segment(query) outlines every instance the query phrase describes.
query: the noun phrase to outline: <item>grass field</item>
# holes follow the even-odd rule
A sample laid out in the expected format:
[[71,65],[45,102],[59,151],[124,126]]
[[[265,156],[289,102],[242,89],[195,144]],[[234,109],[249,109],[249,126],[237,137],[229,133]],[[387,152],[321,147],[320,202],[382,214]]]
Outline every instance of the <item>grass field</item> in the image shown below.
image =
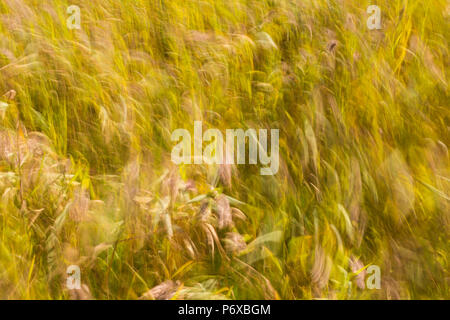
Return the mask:
[[[447,0],[420,1],[416,0],[304,0],[89,0],[0,0],[0,103],[0,299],[450,299],[450,256],[450,123],[449,64],[450,6]],[[205,128],[279,128],[280,168],[275,176],[260,176],[258,165],[175,165],[171,160],[171,133],[178,128],[192,129],[194,121],[202,121]],[[66,289],[66,268],[75,264],[81,269],[81,290]],[[373,3],[381,8],[381,29],[369,30],[367,7]],[[81,8],[81,28],[70,30],[66,24],[70,4]],[[380,266],[381,289],[367,288],[368,267]]]

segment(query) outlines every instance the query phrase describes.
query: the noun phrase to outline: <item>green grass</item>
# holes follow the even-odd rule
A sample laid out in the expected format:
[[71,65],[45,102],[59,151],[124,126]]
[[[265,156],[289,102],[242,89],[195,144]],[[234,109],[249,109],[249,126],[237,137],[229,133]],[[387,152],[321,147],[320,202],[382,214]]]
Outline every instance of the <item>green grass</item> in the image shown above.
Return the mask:
[[[363,1],[230,0],[89,1],[0,0],[0,94],[15,89],[15,99],[4,95],[0,109],[0,299],[63,299],[72,298],[125,299],[147,298],[200,299],[449,299],[450,170],[449,51],[449,2],[444,0]],[[276,176],[260,176],[258,166],[174,165],[171,161],[171,132],[180,127],[191,131],[196,119],[207,128],[280,128],[280,170]],[[381,290],[360,289],[361,268],[373,264],[381,267]],[[73,264],[80,265],[83,289],[75,292],[66,290],[66,268]],[[369,30],[366,25],[368,5],[377,3],[382,13],[382,30]],[[81,7],[81,30],[68,30],[66,8],[73,3]],[[232,213],[233,224],[219,229],[219,221]]]

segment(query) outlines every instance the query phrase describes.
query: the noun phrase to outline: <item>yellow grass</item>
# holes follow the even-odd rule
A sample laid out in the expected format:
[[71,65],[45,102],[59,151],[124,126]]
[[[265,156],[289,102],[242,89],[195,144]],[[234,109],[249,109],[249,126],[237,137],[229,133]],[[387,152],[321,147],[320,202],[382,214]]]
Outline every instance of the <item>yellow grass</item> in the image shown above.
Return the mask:
[[[0,0],[0,96],[0,150],[0,299],[313,299],[450,299],[449,282],[450,186],[449,146],[450,142],[449,65],[449,2],[444,0],[361,1],[357,0],[225,0],[91,1]],[[280,171],[274,176],[261,176],[257,165],[218,166],[173,164],[171,133],[178,128],[191,129],[194,121],[202,121],[206,128],[280,128]],[[366,9],[371,3],[380,6],[382,30],[368,30]],[[381,268],[381,290],[363,288],[370,264]],[[67,266],[80,265],[82,289],[66,289]],[[69,30],[66,25],[68,5],[81,7],[81,30]]]

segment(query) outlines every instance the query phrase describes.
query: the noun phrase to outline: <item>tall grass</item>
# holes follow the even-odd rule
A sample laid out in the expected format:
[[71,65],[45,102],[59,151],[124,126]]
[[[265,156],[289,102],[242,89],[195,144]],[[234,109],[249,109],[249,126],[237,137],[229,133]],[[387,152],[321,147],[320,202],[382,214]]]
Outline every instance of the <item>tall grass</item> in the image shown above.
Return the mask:
[[[369,30],[366,25],[368,1],[344,0],[226,0],[92,1],[0,0],[0,94],[6,93],[0,105],[0,299],[65,299],[69,298],[142,299],[410,299],[449,298],[450,171],[448,147],[450,143],[449,74],[449,1],[377,0],[382,12],[382,30]],[[257,166],[174,165],[170,159],[172,131],[178,128],[192,129],[193,121],[202,121],[206,128],[280,128],[280,170],[276,176],[260,176]],[[364,289],[364,269],[369,265],[381,266],[381,290]],[[75,264],[80,266],[83,288],[72,292],[65,288],[66,267]],[[68,30],[66,8],[73,4],[81,6],[81,30]]]

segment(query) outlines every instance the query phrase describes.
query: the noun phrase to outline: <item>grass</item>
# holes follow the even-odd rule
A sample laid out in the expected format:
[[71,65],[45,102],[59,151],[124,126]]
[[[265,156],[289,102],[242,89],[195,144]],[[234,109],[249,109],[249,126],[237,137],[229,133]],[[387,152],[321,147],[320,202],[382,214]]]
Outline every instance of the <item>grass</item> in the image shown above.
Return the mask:
[[[99,1],[1,0],[0,5],[0,94],[6,93],[0,105],[0,299],[315,299],[449,299],[450,172],[448,147],[450,143],[449,74],[449,2],[444,0],[376,0],[382,12],[382,30],[369,30],[366,25],[368,1],[345,0],[313,1],[273,0]],[[171,161],[171,132],[178,128],[192,129],[194,121],[202,121],[205,128],[280,128],[280,170],[276,176],[260,176],[258,166],[174,165]],[[367,266],[378,265],[381,270],[381,290],[363,289]],[[66,290],[66,267],[79,264],[83,286],[81,290]],[[73,4],[81,7],[81,30],[70,30],[66,27],[67,7]]]

